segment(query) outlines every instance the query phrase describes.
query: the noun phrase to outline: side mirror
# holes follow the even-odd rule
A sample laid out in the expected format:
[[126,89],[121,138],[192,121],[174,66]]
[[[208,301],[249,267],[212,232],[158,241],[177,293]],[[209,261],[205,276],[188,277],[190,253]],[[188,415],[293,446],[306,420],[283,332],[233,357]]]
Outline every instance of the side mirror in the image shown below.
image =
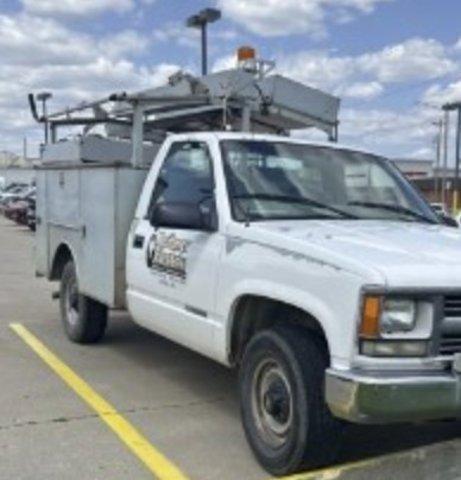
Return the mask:
[[217,230],[216,214],[213,202],[207,201],[208,205],[203,204],[193,204],[181,202],[165,202],[157,204],[154,208],[151,215],[150,222],[153,227],[159,227],[183,229],[207,231],[211,232]]

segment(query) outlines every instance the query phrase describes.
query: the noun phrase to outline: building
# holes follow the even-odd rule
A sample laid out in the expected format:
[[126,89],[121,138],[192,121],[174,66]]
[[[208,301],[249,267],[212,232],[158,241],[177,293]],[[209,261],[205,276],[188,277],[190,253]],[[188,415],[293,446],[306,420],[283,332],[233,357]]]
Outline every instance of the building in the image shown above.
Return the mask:
[[[453,210],[454,203],[455,179],[455,173],[453,169],[448,169],[445,173],[439,169],[435,171],[431,177],[414,179],[412,182],[423,194],[430,203],[444,203],[449,210]],[[460,202],[458,199],[458,210],[460,206]],[[444,189],[442,188],[444,184]],[[461,199],[461,194],[459,198]]]
[[[453,169],[444,170],[440,168],[434,167],[432,160],[412,159],[403,159],[392,160],[399,169],[424,196],[430,203],[444,203],[448,209],[453,209],[453,197],[455,181],[455,173]],[[442,192],[442,185],[445,185],[445,193]]]
[[35,177],[34,165],[37,161],[34,159],[26,159],[14,153],[7,151],[0,151],[0,176],[4,181],[7,184],[14,182],[19,182],[30,183]]
[[19,166],[23,163],[23,159],[18,155],[12,152],[7,151],[3,150],[5,151],[0,151],[0,168],[8,168],[12,166]]
[[419,159],[400,158],[391,160],[399,169],[409,180],[422,179],[429,178],[434,176],[434,172],[433,161],[428,159]]

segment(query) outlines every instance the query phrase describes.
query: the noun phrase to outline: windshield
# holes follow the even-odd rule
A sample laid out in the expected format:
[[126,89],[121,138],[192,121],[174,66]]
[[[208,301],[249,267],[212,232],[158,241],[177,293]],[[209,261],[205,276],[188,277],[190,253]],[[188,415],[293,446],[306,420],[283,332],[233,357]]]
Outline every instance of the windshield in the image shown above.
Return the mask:
[[316,219],[320,218],[401,220],[437,223],[437,218],[429,207],[403,177],[398,170],[385,160],[368,154],[331,148],[281,142],[227,140],[221,142],[226,177],[233,215],[237,221],[283,219]]

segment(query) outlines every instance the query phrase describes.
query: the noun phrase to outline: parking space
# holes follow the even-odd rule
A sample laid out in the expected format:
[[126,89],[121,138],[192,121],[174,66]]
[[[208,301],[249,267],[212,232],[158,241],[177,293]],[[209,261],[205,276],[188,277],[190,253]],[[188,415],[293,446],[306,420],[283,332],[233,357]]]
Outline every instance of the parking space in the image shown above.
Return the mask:
[[[0,230],[0,479],[111,479],[152,479],[152,473],[101,420],[97,413],[76,395],[10,327],[11,322],[22,324],[103,398],[116,408],[120,415],[144,436],[155,450],[160,452],[188,478],[204,480],[265,480],[269,477],[255,462],[248,448],[240,425],[235,374],[201,357],[134,325],[125,314],[113,313],[106,340],[93,348],[67,343],[60,327],[57,305],[51,300],[53,286],[33,277],[32,255],[33,235],[1,218]],[[430,425],[383,427],[352,427],[346,430],[346,441],[338,463],[347,465],[296,478],[395,479],[406,478],[461,479],[461,423],[438,422]]]

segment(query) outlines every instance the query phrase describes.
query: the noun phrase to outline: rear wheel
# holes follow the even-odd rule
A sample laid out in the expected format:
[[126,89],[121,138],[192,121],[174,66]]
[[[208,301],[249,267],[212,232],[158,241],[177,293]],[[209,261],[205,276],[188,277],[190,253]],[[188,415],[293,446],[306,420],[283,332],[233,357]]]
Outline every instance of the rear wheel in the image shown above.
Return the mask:
[[77,276],[74,263],[71,259],[64,267],[61,279],[60,294],[60,303],[61,317],[65,332],[68,338],[72,341],[78,343],[95,343],[100,341],[104,336],[107,325],[108,310],[106,306],[99,302],[83,295],[79,293]]
[[284,326],[260,332],[250,341],[245,351],[240,372],[240,392],[242,419],[247,438],[257,459],[266,470],[275,475],[284,475],[296,472],[303,468],[319,467],[332,462],[337,454],[341,436],[341,423],[332,417],[324,398],[324,381],[328,360],[326,352],[318,339],[309,335],[302,328]]

